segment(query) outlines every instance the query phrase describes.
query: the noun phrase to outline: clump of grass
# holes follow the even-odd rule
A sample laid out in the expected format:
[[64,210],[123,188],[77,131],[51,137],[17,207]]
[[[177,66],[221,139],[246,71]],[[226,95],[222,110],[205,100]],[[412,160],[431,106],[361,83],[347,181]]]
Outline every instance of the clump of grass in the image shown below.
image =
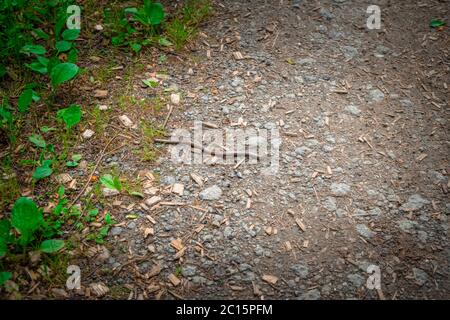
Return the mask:
[[168,39],[174,44],[176,49],[179,50],[197,33],[199,25],[211,14],[211,5],[209,0],[190,0],[182,7],[181,11],[175,14],[175,18],[165,25],[165,32]]

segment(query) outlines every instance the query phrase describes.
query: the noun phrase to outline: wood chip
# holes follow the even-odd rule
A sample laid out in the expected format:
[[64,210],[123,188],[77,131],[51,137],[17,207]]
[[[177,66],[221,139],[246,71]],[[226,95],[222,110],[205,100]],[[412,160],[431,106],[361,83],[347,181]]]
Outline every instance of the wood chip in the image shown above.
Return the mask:
[[233,51],[233,55],[236,60],[240,60],[244,59],[243,55],[238,51],[234,52]]
[[159,196],[154,196],[150,198],[145,201],[145,204],[149,206],[150,207],[151,207],[161,201],[163,199]]
[[278,281],[278,277],[272,275],[268,275],[266,274],[262,276],[262,280],[263,280],[269,283],[274,285]]
[[181,280],[173,274],[170,274],[168,277],[169,281],[173,284],[172,285],[176,287],[177,286],[181,283]]
[[196,182],[201,188],[203,185],[203,181],[202,177],[194,173],[190,173],[190,176],[194,182]]
[[154,229],[152,228],[145,228],[144,231],[144,238],[146,239],[149,235],[153,236],[154,234]]
[[98,89],[94,91],[94,97],[96,98],[100,98],[102,99],[108,97],[108,90],[102,90]]
[[154,265],[150,271],[146,274],[146,278],[148,279],[153,277],[157,275],[162,271],[162,267],[161,266],[157,264],[158,265]]
[[290,242],[288,241],[285,242],[285,247],[287,251],[291,251],[292,250],[292,246]]
[[89,288],[93,294],[97,297],[101,297],[105,295],[109,292],[109,289],[104,283],[100,282],[98,283],[91,283],[89,286]]
[[182,196],[184,191],[184,185],[180,183],[175,183],[172,188],[172,193],[179,194],[177,195]]
[[295,221],[299,228],[304,232],[306,231],[306,228],[303,222],[302,221],[301,222],[299,218],[295,218]]
[[175,239],[171,241],[171,246],[175,248],[178,251],[182,250],[184,247],[183,243],[182,245],[182,240],[179,238]]

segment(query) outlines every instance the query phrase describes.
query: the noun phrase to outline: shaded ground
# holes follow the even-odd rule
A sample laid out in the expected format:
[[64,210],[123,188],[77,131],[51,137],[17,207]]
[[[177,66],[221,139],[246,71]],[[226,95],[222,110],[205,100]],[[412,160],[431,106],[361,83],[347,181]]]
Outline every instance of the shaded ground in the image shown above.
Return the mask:
[[[450,297],[448,227],[449,149],[448,128],[449,32],[430,29],[428,22],[434,18],[448,18],[449,1],[377,1],[382,11],[382,30],[366,29],[366,1],[301,1],[297,9],[288,1],[256,1],[215,3],[215,11],[189,53],[170,56],[169,78],[161,80],[165,87],[182,93],[182,104],[176,105],[167,125],[168,134],[176,128],[191,128],[194,120],[208,122],[224,129],[242,118],[239,127],[278,128],[281,134],[280,169],[275,175],[264,174],[265,164],[215,165],[180,165],[172,162],[169,154],[162,155],[155,165],[146,165],[131,151],[130,142],[143,140],[136,129],[117,126],[129,140],[118,138],[101,165],[106,167],[116,162],[121,174],[141,178],[146,200],[119,196],[108,198],[104,205],[119,223],[112,229],[105,247],[83,248],[88,259],[81,259],[82,270],[90,270],[83,280],[83,289],[74,295],[90,296],[86,289],[90,284],[102,282],[110,289],[106,298],[158,298],[343,299],[433,299]],[[160,67],[153,66],[135,78],[128,94],[138,99],[150,93],[139,84]],[[381,273],[381,291],[366,289],[369,265],[379,266]],[[141,118],[159,119],[138,108],[119,110],[137,124]],[[215,200],[202,200],[199,193],[215,184],[222,192]],[[176,195],[171,187],[175,182],[184,185],[183,195]],[[192,172],[202,178],[202,187],[191,178]],[[236,59],[233,52],[240,52],[245,59]],[[120,140],[126,146],[116,152]],[[106,102],[117,109],[117,101]]]

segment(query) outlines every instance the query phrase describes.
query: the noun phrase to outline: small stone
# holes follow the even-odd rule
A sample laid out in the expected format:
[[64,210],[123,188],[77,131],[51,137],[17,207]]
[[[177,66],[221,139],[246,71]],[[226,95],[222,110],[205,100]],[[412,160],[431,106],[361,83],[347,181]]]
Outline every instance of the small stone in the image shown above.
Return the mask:
[[86,129],[82,134],[83,139],[87,139],[91,138],[94,134],[95,133],[94,131],[90,129]]
[[407,233],[412,233],[414,230],[417,224],[416,222],[407,219],[403,219],[397,222],[398,225],[401,230]]
[[214,200],[218,200],[222,196],[222,192],[221,188],[216,185],[215,185],[203,190],[199,195],[200,199],[205,200],[210,200],[210,201]]
[[333,212],[337,210],[336,199],[333,197],[327,197],[323,205],[328,211]]
[[355,116],[360,116],[361,111],[360,110],[357,106],[353,105],[348,105],[350,106],[346,106],[345,109],[346,112]]
[[197,270],[196,266],[187,265],[182,267],[182,275],[185,277],[192,277],[196,275],[197,271]]
[[400,208],[400,210],[407,212],[414,211],[416,211],[420,209],[425,205],[430,203],[431,202],[425,199],[420,195],[418,194],[413,194],[408,198],[407,202],[403,204]]
[[100,105],[99,108],[100,111],[105,111],[109,109],[110,108],[106,105]]
[[311,151],[311,149],[305,146],[300,146],[302,147],[296,148],[294,152],[297,153],[295,154],[299,156],[303,156],[305,155]]
[[356,287],[361,287],[365,282],[366,281],[365,278],[358,274],[349,274],[348,276],[347,274],[347,279]]
[[338,197],[347,195],[350,191],[351,190],[350,186],[344,183],[332,183],[330,187],[330,189],[333,195]]
[[300,300],[317,300],[321,298],[321,295],[319,290],[317,289],[313,289],[311,290],[310,290],[305,293],[301,294],[298,298]]
[[374,89],[369,92],[369,96],[372,103],[382,102],[381,101],[385,99],[383,98],[385,97],[383,92],[381,90],[377,89]]
[[172,93],[170,97],[171,101],[174,105],[178,105],[180,102],[180,94],[178,93]]
[[358,53],[358,51],[355,47],[349,46],[346,46],[342,47],[342,48],[344,52],[344,55],[346,59],[351,59],[355,57]]
[[413,268],[413,274],[417,284],[420,286],[423,286],[428,280],[428,274],[424,271],[421,269],[417,268]]
[[103,30],[103,26],[99,24],[97,24],[97,26],[96,24],[94,28],[96,29],[94,30],[101,31]]
[[357,232],[363,237],[369,239],[373,237],[376,233],[371,230],[364,224],[357,224],[356,227]]
[[308,267],[306,265],[300,264],[296,264],[291,267],[291,269],[296,275],[302,279],[304,279],[308,277],[309,271]]
[[227,228],[226,226],[223,232],[224,236],[224,237],[228,239],[232,239],[233,237],[233,229],[231,227],[227,226]]
[[121,227],[113,227],[111,230],[111,235],[114,236],[120,235],[123,231],[123,228]]

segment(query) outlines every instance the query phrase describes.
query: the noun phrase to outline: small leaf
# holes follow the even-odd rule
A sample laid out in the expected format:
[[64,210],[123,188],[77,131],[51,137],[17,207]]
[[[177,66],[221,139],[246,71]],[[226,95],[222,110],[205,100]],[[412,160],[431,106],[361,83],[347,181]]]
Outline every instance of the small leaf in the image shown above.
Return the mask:
[[53,239],[49,240],[46,240],[41,243],[40,249],[42,252],[49,253],[54,253],[62,249],[64,246],[65,245],[63,240]]
[[38,55],[42,55],[46,53],[46,50],[43,46],[39,45],[24,45],[26,46],[22,47],[21,51],[25,53],[30,53]]
[[62,63],[57,65],[52,68],[51,73],[50,75],[52,84],[54,87],[60,85],[60,84],[73,78],[78,74],[79,68],[78,66],[72,63]]
[[67,108],[59,110],[57,113],[57,117],[63,121],[68,129],[72,128],[72,127],[80,122],[81,118],[81,109],[79,105],[77,105],[73,104]]
[[76,154],[72,155],[72,160],[76,162],[80,161],[82,159],[82,155],[80,154]]
[[445,22],[441,20],[437,19],[432,19],[430,23],[430,27],[435,28],[437,28],[445,25]]
[[46,33],[40,28],[36,29],[35,29],[32,31],[36,34],[37,38],[44,39],[42,40],[47,40],[49,39],[49,35]]
[[137,43],[133,43],[130,45],[133,50],[137,53],[141,51],[142,47],[140,44]]
[[57,130],[57,129],[53,127],[44,126],[40,128],[40,131],[44,133],[46,133]]
[[5,75],[7,71],[6,72],[6,67],[4,65],[0,64],[0,78],[4,76]]
[[158,86],[158,82],[156,80],[152,79],[145,79],[141,81],[143,82],[143,83],[149,87],[153,88]]
[[125,216],[127,217],[125,218],[130,219],[137,219],[139,216],[136,214],[129,214]]
[[32,135],[28,137],[29,141],[33,143],[36,146],[40,148],[44,148],[46,147],[46,143],[44,139],[41,135],[35,134]]
[[10,272],[0,272],[0,285],[2,285],[7,281],[12,278],[12,273]]
[[33,95],[33,90],[31,89],[27,89],[23,91],[19,98],[18,103],[18,108],[21,113],[26,112],[28,109],[32,101]]
[[58,41],[55,46],[58,51],[63,52],[70,50],[72,46],[72,43],[64,40],[60,41]]
[[80,34],[80,30],[78,29],[66,29],[62,34],[62,38],[67,41],[72,41],[78,38]]
[[170,47],[168,46],[173,46],[173,43],[166,39],[167,38],[161,37],[158,39],[158,43],[163,46]]

